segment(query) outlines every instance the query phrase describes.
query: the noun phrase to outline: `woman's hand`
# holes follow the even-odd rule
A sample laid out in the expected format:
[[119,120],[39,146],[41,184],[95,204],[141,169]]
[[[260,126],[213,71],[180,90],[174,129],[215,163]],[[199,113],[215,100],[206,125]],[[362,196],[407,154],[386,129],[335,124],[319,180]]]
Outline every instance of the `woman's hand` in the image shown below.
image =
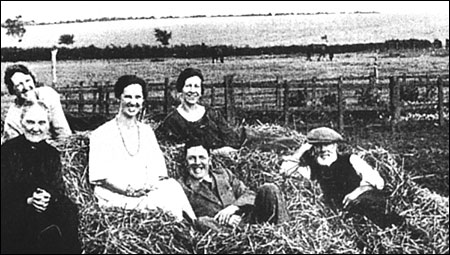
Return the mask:
[[36,212],[40,213],[46,211],[48,207],[51,198],[51,194],[49,193],[45,190],[41,188],[37,188],[33,193],[32,197],[27,198],[27,203],[33,206]]

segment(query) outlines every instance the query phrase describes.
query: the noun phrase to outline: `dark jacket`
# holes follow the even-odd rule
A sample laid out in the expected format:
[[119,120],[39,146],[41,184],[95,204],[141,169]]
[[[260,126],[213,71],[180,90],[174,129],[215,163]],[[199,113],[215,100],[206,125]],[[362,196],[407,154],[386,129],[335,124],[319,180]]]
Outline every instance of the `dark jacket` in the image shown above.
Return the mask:
[[197,217],[208,216],[213,217],[221,210],[230,205],[234,205],[241,207],[248,205],[253,205],[255,200],[255,193],[251,190],[230,171],[226,169],[217,169],[210,172],[215,183],[216,190],[212,190],[203,185],[198,181],[188,176],[180,180],[180,182],[186,194]]

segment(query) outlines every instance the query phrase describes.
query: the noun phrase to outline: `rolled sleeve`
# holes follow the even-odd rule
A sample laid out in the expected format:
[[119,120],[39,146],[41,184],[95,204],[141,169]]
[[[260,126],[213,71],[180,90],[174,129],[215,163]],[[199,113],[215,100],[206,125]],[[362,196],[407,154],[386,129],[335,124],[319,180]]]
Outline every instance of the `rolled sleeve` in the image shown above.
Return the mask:
[[384,188],[384,181],[379,172],[374,169],[364,160],[358,156],[356,155],[351,155],[350,158],[350,162],[357,173],[362,179],[360,183],[360,186],[365,186],[369,185],[381,190]]

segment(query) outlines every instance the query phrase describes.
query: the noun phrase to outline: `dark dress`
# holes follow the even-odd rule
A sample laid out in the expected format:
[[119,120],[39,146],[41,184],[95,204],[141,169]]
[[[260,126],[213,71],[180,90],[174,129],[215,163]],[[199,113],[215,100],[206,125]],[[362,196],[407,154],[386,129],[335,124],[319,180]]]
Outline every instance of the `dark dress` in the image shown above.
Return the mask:
[[206,107],[206,111],[204,115],[200,120],[193,122],[188,121],[176,110],[167,115],[166,117],[159,127],[155,131],[158,140],[167,141],[174,143],[184,143],[190,139],[200,140],[211,149],[215,149],[228,146],[239,149],[245,140],[245,131],[240,132],[233,130],[224,119],[219,110]]
[[[81,249],[78,237],[78,211],[76,205],[64,195],[64,188],[61,170],[61,164],[59,152],[44,141],[32,143],[22,135],[5,142],[1,147],[1,253],[80,253]],[[51,199],[46,211],[39,213],[35,211],[33,206],[27,204],[27,198],[31,196],[38,186],[51,194]]]

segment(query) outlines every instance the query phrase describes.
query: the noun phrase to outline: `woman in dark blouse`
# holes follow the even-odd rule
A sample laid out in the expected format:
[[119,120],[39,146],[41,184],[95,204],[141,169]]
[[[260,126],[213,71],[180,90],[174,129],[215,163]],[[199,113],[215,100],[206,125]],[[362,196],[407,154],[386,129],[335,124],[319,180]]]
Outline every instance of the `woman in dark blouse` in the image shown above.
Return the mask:
[[24,134],[5,142],[1,147],[1,253],[81,253],[78,237],[78,213],[76,205],[64,195],[64,188],[61,170],[61,164],[59,152],[45,141],[49,125],[48,108],[41,102],[27,102],[23,107],[21,122],[24,129]]
[[203,76],[199,69],[187,68],[181,72],[178,78],[176,87],[177,91],[181,93],[181,103],[176,109],[168,115],[156,131],[156,135],[158,139],[180,144],[192,139],[200,139],[208,146],[212,149],[212,153],[226,155],[237,151],[245,141],[245,130],[237,131],[230,127],[218,110],[200,105],[199,100],[204,91],[204,87],[202,86]]

